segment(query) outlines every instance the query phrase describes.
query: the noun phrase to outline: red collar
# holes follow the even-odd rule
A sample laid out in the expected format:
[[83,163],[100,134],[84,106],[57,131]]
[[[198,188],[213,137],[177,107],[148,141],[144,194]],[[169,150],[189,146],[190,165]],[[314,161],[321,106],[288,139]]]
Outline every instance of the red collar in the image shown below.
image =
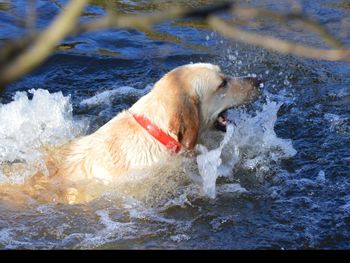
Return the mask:
[[161,143],[169,150],[172,152],[177,153],[181,150],[181,146],[179,142],[174,139],[167,134],[158,127],[152,123],[151,122],[151,121],[144,116],[140,115],[137,115],[132,113],[132,115],[137,122],[152,136]]

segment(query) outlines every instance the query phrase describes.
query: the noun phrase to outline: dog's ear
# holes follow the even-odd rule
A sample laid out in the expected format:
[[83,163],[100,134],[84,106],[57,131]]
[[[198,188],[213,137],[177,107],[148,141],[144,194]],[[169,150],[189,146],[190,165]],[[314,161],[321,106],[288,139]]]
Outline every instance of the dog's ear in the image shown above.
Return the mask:
[[180,101],[177,106],[174,113],[171,117],[169,125],[170,131],[171,132],[177,135],[179,141],[184,148],[188,150],[192,150],[195,146],[197,142],[199,130],[199,120],[198,103],[198,99],[194,97],[183,96],[182,98],[178,98]]

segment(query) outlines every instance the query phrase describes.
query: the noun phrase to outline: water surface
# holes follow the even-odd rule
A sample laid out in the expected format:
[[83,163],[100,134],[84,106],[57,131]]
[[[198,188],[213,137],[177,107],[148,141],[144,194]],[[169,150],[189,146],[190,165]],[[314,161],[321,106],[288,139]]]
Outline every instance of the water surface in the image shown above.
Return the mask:
[[[164,23],[156,27],[156,32],[140,32],[136,30],[108,30],[80,35],[65,40],[45,64],[27,76],[9,86],[0,98],[0,159],[2,163],[17,162],[36,163],[40,158],[37,148],[43,143],[55,144],[94,131],[122,110],[128,108],[141,96],[166,72],[177,66],[193,62],[208,62],[220,65],[226,73],[235,76],[254,74],[265,78],[264,94],[254,105],[245,109],[236,109],[230,112],[231,129],[222,148],[202,155],[196,164],[204,166],[201,173],[190,165],[183,171],[177,171],[169,179],[149,181],[143,193],[135,197],[128,192],[110,193],[90,203],[77,205],[39,204],[34,200],[22,207],[10,205],[0,193],[0,247],[4,249],[13,248],[103,248],[116,249],[145,248],[190,249],[194,248],[235,249],[304,249],[309,248],[350,249],[350,65],[346,63],[323,62],[282,55],[226,40],[197,22],[180,20]],[[318,19],[333,32],[340,33],[339,19],[349,16],[349,7],[342,1],[304,1],[307,14]],[[0,6],[0,39],[4,40],[21,35],[25,30],[16,22],[25,12],[23,1],[1,1]],[[278,24],[262,24],[257,30],[310,44],[323,45],[316,36],[307,34],[301,27],[297,28],[298,34],[292,33]],[[129,13],[149,12],[174,5],[172,1],[128,1],[114,1],[121,12]],[[38,27],[43,28],[59,12],[66,1],[37,1]],[[94,1],[82,17],[85,21],[105,13],[106,1]],[[249,1],[250,4],[278,10],[289,10],[290,4],[272,1]],[[20,183],[31,173],[19,173],[9,178],[0,173],[0,181]],[[180,5],[197,7],[211,1],[175,1]],[[211,179],[218,176],[217,180],[201,183],[204,177]],[[345,34],[341,40],[349,45],[350,39]],[[144,182],[134,180],[135,188]],[[206,164],[204,160],[212,160],[214,165]]]

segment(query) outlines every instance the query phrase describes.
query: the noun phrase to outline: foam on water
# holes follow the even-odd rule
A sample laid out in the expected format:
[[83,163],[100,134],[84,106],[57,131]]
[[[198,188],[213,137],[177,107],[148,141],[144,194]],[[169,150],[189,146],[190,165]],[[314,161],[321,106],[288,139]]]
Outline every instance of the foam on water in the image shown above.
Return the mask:
[[130,222],[118,222],[113,220],[110,216],[108,210],[99,210],[95,212],[100,218],[100,223],[104,226],[101,230],[96,233],[88,234],[83,235],[83,239],[80,243],[79,246],[83,248],[92,248],[105,243],[117,240],[122,238],[127,239],[129,234],[132,238],[135,231],[135,226]]

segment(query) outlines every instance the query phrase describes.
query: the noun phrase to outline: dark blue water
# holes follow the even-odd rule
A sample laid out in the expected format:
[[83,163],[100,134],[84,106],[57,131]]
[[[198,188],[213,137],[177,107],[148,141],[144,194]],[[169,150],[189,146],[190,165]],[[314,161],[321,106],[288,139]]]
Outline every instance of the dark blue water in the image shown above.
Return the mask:
[[[257,170],[247,170],[237,167],[232,171],[233,180],[248,190],[248,194],[219,196],[213,200],[206,198],[195,198],[188,204],[170,206],[159,213],[143,212],[142,216],[135,216],[136,211],[125,210],[106,201],[78,206],[52,205],[23,210],[2,203],[0,207],[0,247],[5,248],[151,248],[286,249],[324,248],[329,249],[350,249],[350,63],[317,61],[282,55],[226,40],[202,26],[192,24],[187,21],[171,21],[155,27],[156,33],[122,29],[108,30],[80,35],[65,40],[57,51],[40,68],[9,86],[0,98],[1,104],[9,103],[16,91],[24,91],[32,89],[46,89],[52,93],[60,91],[66,96],[71,95],[74,117],[89,117],[91,131],[101,126],[121,110],[129,107],[139,97],[127,95],[113,99],[111,107],[105,112],[104,105],[88,108],[81,106],[80,102],[101,92],[125,86],[130,86],[141,90],[158,80],[163,74],[177,66],[193,62],[208,62],[220,65],[225,72],[238,76],[253,73],[263,75],[266,80],[265,89],[277,101],[284,103],[279,110],[275,130],[279,137],[291,139],[297,155],[271,165],[271,171],[262,178],[254,176]],[[340,18],[349,17],[349,8],[344,1],[303,1],[305,12],[318,19],[334,33],[340,33]],[[25,13],[23,1],[0,1],[0,40],[20,36],[25,30],[14,22]],[[299,28],[299,34],[289,32],[280,25],[262,24],[257,30],[286,38],[299,40],[307,44],[323,45],[316,36],[308,34]],[[38,27],[43,28],[60,10],[65,1],[37,1]],[[150,4],[157,1],[115,1],[123,12],[135,13],[152,10],[159,6]],[[88,20],[104,13],[106,2],[94,0],[83,19]],[[290,4],[277,1],[252,1],[252,5],[279,10],[289,10]],[[175,1],[184,6],[200,6],[204,1]],[[348,33],[341,38],[344,43],[350,44],[350,29],[346,28]]]

